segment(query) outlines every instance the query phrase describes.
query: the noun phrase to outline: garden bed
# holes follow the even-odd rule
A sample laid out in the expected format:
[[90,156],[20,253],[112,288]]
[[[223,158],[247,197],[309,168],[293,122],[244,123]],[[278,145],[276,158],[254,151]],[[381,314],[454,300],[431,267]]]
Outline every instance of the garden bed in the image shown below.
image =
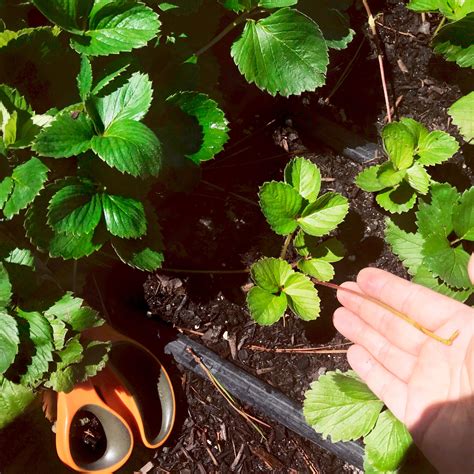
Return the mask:
[[[245,288],[249,281],[247,273],[225,273],[243,270],[261,256],[278,255],[282,242],[269,228],[257,204],[257,188],[265,181],[280,178],[284,166],[292,156],[304,156],[317,164],[324,179],[322,191],[335,191],[349,198],[351,205],[349,214],[336,233],[347,249],[346,259],[336,264],[336,283],[354,279],[361,268],[375,266],[404,277],[408,274],[384,240],[385,214],[375,203],[374,195],[360,190],[354,183],[354,178],[364,167],[322,141],[314,131],[322,115],[375,144],[386,115],[378,70],[366,32],[363,12],[355,11],[357,35],[348,50],[338,54],[327,85],[316,93],[274,103],[259,94],[240,99],[238,85],[227,91],[226,104],[239,103],[231,113],[240,119],[242,129],[233,131],[226,150],[215,160],[202,167],[202,182],[190,193],[169,196],[157,206],[167,246],[165,270],[147,276],[123,267],[103,270],[87,283],[88,302],[103,310],[101,298],[113,322],[121,329],[154,347],[162,347],[179,332],[199,342],[220,356],[279,390],[299,404],[310,383],[328,370],[349,369],[344,353],[310,354],[291,353],[291,349],[307,347],[338,351],[347,349],[347,341],[334,330],[331,315],[338,305],[333,291],[325,288],[319,290],[322,302],[321,315],[317,321],[306,323],[290,314],[271,327],[258,326],[251,320],[245,302]],[[174,364],[170,357],[162,354],[165,364],[170,367],[178,398],[178,418],[171,437],[155,454],[139,448],[122,472],[130,472],[145,467],[145,472],[207,473],[212,472],[318,472],[325,474],[356,471],[351,466],[283,427],[272,423],[264,429],[265,439],[223,399],[211,383]],[[401,1],[387,1],[377,18],[377,28],[385,49],[389,88],[396,117],[411,116],[429,127],[447,131],[456,136],[458,131],[448,121],[447,108],[467,90],[472,73],[445,62],[433,54],[419,15],[407,10]],[[5,473],[28,472],[34,464],[37,473],[68,472],[48,454],[25,445],[37,435],[49,437],[48,425],[36,416],[33,429],[28,414],[9,427],[0,437],[0,471]],[[433,179],[452,182],[461,191],[473,184],[473,147],[467,145],[447,163],[434,169]],[[334,92],[329,103],[323,103],[352,56],[355,60],[344,83]],[[435,14],[427,17],[432,32],[440,20]],[[245,410],[267,422],[262,414],[245,405]],[[27,435],[21,439],[9,435],[19,429]],[[371,157],[375,164],[382,154]]]

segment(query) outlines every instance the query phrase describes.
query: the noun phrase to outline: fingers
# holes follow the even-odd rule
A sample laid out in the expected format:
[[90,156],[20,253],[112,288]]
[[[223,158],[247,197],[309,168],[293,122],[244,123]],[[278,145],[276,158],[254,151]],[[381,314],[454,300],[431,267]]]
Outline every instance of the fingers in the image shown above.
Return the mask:
[[472,253],[468,264],[468,271],[469,277],[472,283],[474,284],[474,253]]
[[[403,351],[413,355],[417,355],[422,345],[427,340],[425,335],[391,312],[375,303],[342,290],[338,290],[337,297],[342,305],[359,317],[381,335],[394,345]],[[363,293],[356,283],[348,282],[341,285],[359,293]]]
[[407,388],[406,384],[396,377],[375,360],[375,358],[364,348],[358,345],[354,345],[349,348],[347,356],[350,365],[359,375],[377,397],[381,399],[399,420],[404,421],[407,398]]
[[363,347],[381,364],[390,372],[404,382],[408,382],[413,372],[416,362],[416,358],[412,355],[400,349],[367,324],[355,314],[345,308],[338,308],[334,314],[334,324],[337,330],[346,337],[355,343]]
[[422,286],[410,282],[382,270],[371,268],[366,268],[358,273],[357,283],[360,289],[365,293],[382,301],[405,314],[408,315],[430,330],[435,330],[450,319],[454,314],[460,311],[465,311],[466,307],[462,304]]

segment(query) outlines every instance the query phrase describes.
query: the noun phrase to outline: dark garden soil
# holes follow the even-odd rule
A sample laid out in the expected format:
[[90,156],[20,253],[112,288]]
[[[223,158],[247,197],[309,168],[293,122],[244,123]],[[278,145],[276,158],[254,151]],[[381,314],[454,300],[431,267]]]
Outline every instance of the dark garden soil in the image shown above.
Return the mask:
[[[156,345],[156,339],[175,328],[252,374],[277,388],[297,402],[301,402],[311,382],[329,370],[348,370],[345,354],[292,354],[275,350],[302,347],[345,349],[348,342],[332,327],[331,316],[337,305],[334,292],[325,288],[319,290],[322,302],[321,316],[316,322],[306,323],[289,314],[275,326],[260,327],[252,322],[245,305],[245,288],[249,281],[247,274],[218,274],[211,271],[243,270],[261,256],[278,256],[283,241],[271,232],[257,206],[257,188],[265,181],[281,178],[283,169],[290,157],[297,154],[310,159],[318,165],[324,178],[323,190],[338,191],[351,201],[350,213],[335,235],[346,245],[346,259],[336,264],[336,283],[354,279],[361,268],[372,265],[406,277],[405,271],[383,240],[385,215],[375,203],[374,196],[357,188],[352,182],[362,166],[338,154],[299,129],[301,121],[315,121],[321,113],[374,142],[386,116],[377,62],[365,25],[365,11],[354,9],[356,36],[348,50],[335,55],[327,86],[317,93],[290,100],[271,100],[258,94],[243,97],[238,85],[230,88],[225,100],[236,105],[229,115],[239,117],[241,129],[233,131],[226,151],[214,161],[203,166],[201,182],[191,194],[175,194],[160,202],[158,209],[167,246],[166,270],[145,277],[137,272],[117,268],[95,275],[112,321],[129,333]],[[211,383],[173,365],[173,361],[163,358],[173,374],[178,400],[178,418],[172,435],[165,445],[154,453],[138,448],[131,461],[121,472],[132,472],[143,467],[142,472],[208,473],[213,472],[318,472],[322,474],[354,472],[353,468],[277,424],[263,429],[266,440],[227,404]],[[386,58],[385,65],[395,117],[410,116],[433,128],[445,130],[457,136],[457,131],[450,123],[446,110],[466,89],[473,75],[433,55],[429,45],[430,36],[440,20],[436,15],[427,15],[428,26],[422,24],[420,15],[409,12],[400,0],[372,4]],[[34,472],[40,473],[64,472],[58,463],[52,467],[51,455],[45,463],[39,453],[26,455],[30,470],[20,470],[22,446],[3,435],[0,439],[0,473]],[[433,170],[434,179],[450,182],[462,190],[472,185],[473,147],[466,146],[446,164]],[[333,88],[349,61],[356,56],[345,82],[333,93]],[[7,429],[8,434],[19,428],[28,433],[27,422],[23,418]],[[91,296],[87,301],[101,307],[94,284],[89,282]],[[251,415],[262,416],[244,407]],[[402,220],[408,225],[409,215]],[[254,114],[258,103],[259,116]]]

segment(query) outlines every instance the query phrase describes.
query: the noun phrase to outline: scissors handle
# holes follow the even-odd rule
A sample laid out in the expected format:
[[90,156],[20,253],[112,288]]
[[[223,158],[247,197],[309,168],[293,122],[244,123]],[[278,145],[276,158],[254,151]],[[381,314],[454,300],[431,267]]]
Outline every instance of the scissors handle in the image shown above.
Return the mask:
[[[93,472],[97,474],[104,474],[116,471],[127,461],[131,454],[133,447],[133,439],[132,432],[128,424],[122,416],[110,408],[102,401],[92,383],[88,381],[77,385],[70,393],[59,392],[57,402],[56,447],[58,455],[63,462],[71,468],[80,472]],[[93,454],[84,450],[83,442],[75,442],[74,435],[75,426],[80,424],[81,420],[86,418],[92,414],[97,418],[101,425],[105,437],[102,449]]]

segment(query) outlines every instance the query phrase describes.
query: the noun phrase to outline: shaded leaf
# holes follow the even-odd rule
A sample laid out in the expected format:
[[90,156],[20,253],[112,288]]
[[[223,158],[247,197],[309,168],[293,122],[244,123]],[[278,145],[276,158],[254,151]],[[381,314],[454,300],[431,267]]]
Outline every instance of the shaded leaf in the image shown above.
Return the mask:
[[251,288],[247,295],[247,303],[251,316],[259,325],[271,325],[278,321],[284,314],[287,308],[287,298],[284,292],[277,295],[273,294],[262,288],[256,286]]
[[73,33],[79,33],[81,26],[87,18],[94,2],[94,0],[33,0],[33,4],[38,8],[45,17],[62,28]]
[[8,369],[15,359],[16,355],[17,355],[20,341],[18,327],[14,318],[1,310],[0,315],[0,376]]
[[406,177],[408,182],[412,188],[416,191],[421,194],[426,194],[429,189],[431,179],[429,175],[426,171],[424,167],[417,163],[414,163],[411,167],[406,170]]
[[401,213],[406,212],[414,207],[417,199],[416,192],[404,181],[396,188],[380,192],[376,197],[377,203],[383,208],[389,212],[394,213]]
[[11,422],[18,416],[25,411],[25,410],[35,398],[35,395],[32,390],[19,384],[15,384],[0,376],[0,430]]
[[92,68],[90,60],[87,56],[83,55],[81,58],[80,69],[79,73],[77,77],[77,84],[80,97],[82,101],[85,101],[91,93],[92,83]]
[[36,138],[31,149],[42,156],[57,158],[66,158],[77,155],[86,151],[91,148],[91,140],[94,135],[94,129],[91,120],[87,117],[85,113],[81,112],[77,116],[64,112],[56,116],[49,126],[43,129]]
[[0,263],[0,310],[4,309],[10,304],[12,295],[12,286],[9,279],[8,273],[3,263]]
[[453,224],[454,230],[459,238],[472,241],[474,240],[474,187],[471,187],[469,190],[465,191],[461,197],[459,205],[454,209],[453,218]]
[[325,83],[325,78],[328,61],[328,55],[326,43],[316,23],[304,15],[290,8],[284,8],[259,21],[247,20],[242,36],[232,45],[231,54],[240,71],[249,83],[255,83],[259,88],[267,91],[272,95],[280,94],[284,96],[298,95],[305,91],[312,91]]
[[105,221],[108,230],[112,235],[123,238],[138,238],[145,234],[147,229],[147,223],[144,208],[141,202],[131,198],[117,195],[104,194],[102,196],[102,204]]
[[360,172],[357,176],[355,180],[356,185],[365,191],[370,192],[374,192],[378,191],[383,190],[386,186],[379,181],[379,171],[382,165],[374,165]]
[[228,139],[228,123],[223,112],[218,106],[217,102],[211,99],[205,94],[187,91],[185,92],[178,92],[166,100],[179,107],[184,112],[190,116],[195,117],[202,131],[203,136],[201,148],[195,153],[185,155],[196,164],[211,159],[221,151]]
[[111,124],[102,136],[94,136],[91,143],[93,151],[104,161],[109,165],[117,169],[121,172],[130,174],[137,177],[157,176],[160,170],[162,157],[161,147],[157,137],[150,129],[141,123],[130,119],[122,119]]

